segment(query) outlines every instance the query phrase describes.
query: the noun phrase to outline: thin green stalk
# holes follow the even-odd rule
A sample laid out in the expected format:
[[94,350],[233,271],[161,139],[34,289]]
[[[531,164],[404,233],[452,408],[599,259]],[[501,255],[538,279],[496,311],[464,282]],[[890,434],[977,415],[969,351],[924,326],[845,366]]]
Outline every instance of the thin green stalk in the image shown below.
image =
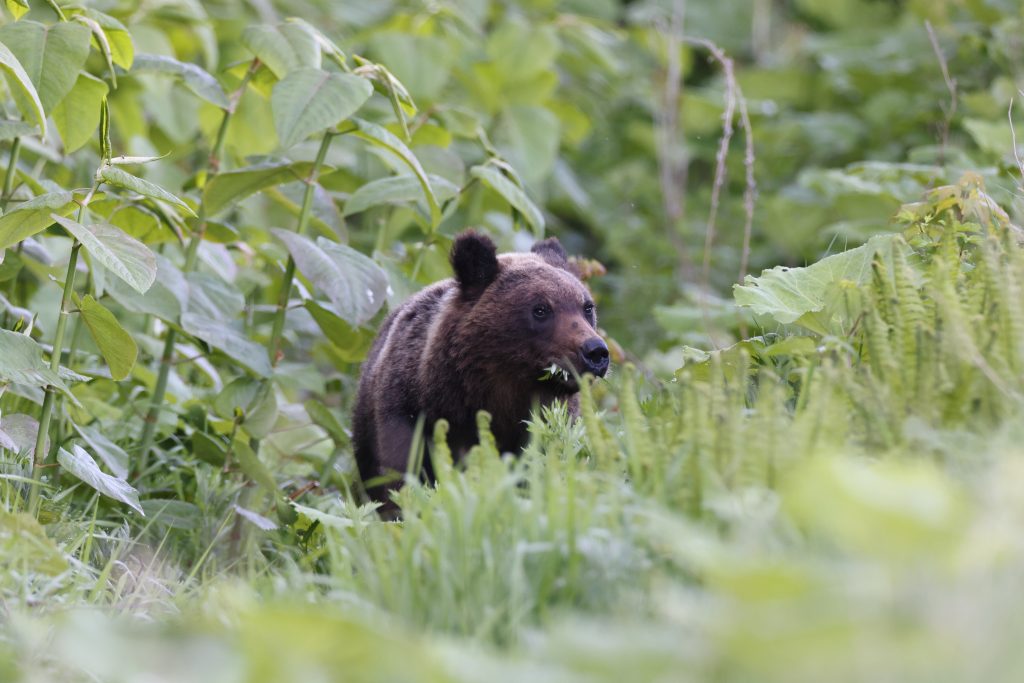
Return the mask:
[[[140,440],[140,454],[137,472],[145,471],[148,465],[148,455],[153,443],[160,411],[163,405],[175,348],[177,332],[174,328],[169,328],[166,334],[157,377],[149,408],[144,418],[143,431]],[[259,66],[259,59],[254,59],[240,85],[232,95],[229,107],[224,112],[208,161],[209,174],[207,179],[208,183],[219,173],[222,154],[229,123],[249,82]],[[205,200],[201,200],[199,207],[195,229],[187,247],[183,273],[194,271],[198,258],[198,250],[207,228],[207,214]]]
[[2,195],[0,195],[0,213],[6,213],[7,206],[13,193],[14,183],[14,179],[16,175],[21,145],[21,137],[14,137],[10,151],[9,161],[4,181]]
[[[40,415],[38,432],[34,452],[33,482],[30,490],[29,509],[31,514],[36,514],[38,510],[39,484],[42,472],[42,466],[46,455],[45,446],[49,430],[56,393],[56,389],[48,385]],[[66,329],[78,258],[82,244],[75,239],[72,249],[66,274],[60,310],[51,354],[50,367],[53,372],[59,371],[64,334]]]
[[[290,254],[287,262],[274,320],[269,348],[271,365],[276,366],[280,359],[281,353],[280,349],[288,304],[295,272],[295,263]],[[319,173],[335,133],[327,130],[324,135],[313,167],[310,176],[307,180],[296,233],[301,235],[308,226],[312,211],[312,202]]]

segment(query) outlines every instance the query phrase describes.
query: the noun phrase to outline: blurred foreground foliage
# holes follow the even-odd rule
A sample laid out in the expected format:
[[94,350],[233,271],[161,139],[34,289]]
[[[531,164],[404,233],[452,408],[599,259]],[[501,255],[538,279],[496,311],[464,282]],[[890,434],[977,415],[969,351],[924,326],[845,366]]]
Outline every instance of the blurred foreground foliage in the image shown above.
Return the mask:
[[[1015,2],[837,0],[675,2],[597,0],[249,2],[5,2],[0,69],[5,77],[0,282],[0,681],[560,680],[1019,680],[1024,510],[1024,329],[1020,167],[1013,132],[1024,63],[1024,10]],[[484,229],[510,250],[550,233],[591,262],[603,326],[630,361],[584,391],[581,421],[556,408],[532,422],[533,441],[519,459],[497,454],[481,417],[482,443],[459,469],[437,462],[437,487],[411,482],[400,494],[405,521],[385,524],[362,499],[345,425],[359,366],[381,316],[411,292],[446,275],[449,239],[467,225]]]

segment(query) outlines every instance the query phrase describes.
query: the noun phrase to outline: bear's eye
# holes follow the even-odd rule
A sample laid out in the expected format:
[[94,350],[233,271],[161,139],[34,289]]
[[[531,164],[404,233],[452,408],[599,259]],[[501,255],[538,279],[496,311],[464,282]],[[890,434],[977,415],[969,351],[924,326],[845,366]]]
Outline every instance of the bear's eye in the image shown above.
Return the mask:
[[546,318],[550,313],[550,309],[545,305],[535,305],[532,311],[533,317],[538,320],[542,320]]
[[588,302],[584,304],[583,311],[587,317],[592,317],[594,313],[595,307],[592,302]]

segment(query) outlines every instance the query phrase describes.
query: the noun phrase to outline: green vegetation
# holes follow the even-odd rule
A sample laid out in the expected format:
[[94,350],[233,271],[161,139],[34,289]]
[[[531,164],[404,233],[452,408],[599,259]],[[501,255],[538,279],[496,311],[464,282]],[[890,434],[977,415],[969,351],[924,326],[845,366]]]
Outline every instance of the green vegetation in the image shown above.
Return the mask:
[[[1024,285],[1022,153],[1014,134],[1024,127],[1024,12],[1016,0],[718,0],[531,0],[256,2],[6,0],[0,35],[4,111],[0,126],[0,681],[275,681],[1018,680],[1024,552]],[[584,386],[580,421],[556,409],[532,421],[533,442],[518,459],[497,454],[482,414],[480,446],[453,468],[438,430],[437,487],[411,482],[400,492],[403,522],[381,522],[362,496],[346,428],[359,367],[383,315],[412,292],[446,275],[451,236],[471,225],[513,250],[551,233],[584,258],[607,336],[621,352],[610,379]]]

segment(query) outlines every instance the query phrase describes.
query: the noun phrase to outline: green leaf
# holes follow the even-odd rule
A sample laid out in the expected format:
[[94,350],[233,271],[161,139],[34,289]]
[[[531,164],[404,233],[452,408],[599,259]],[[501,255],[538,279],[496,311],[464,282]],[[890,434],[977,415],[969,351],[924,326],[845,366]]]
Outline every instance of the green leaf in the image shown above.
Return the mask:
[[48,26],[35,21],[25,20],[0,27],[0,40],[18,59],[35,86],[43,110],[49,114],[74,86],[79,73],[83,68],[89,53],[90,30],[79,23],[63,22]]
[[67,571],[69,567],[67,559],[36,519],[28,513],[15,513],[0,509],[0,570],[8,576],[14,576],[16,572],[29,576],[38,574],[55,577]]
[[232,284],[220,277],[211,273],[197,272],[191,272],[186,275],[189,292],[187,303],[187,311],[217,320],[235,320],[242,312],[245,305],[244,295]]
[[271,163],[251,166],[221,173],[209,181],[204,188],[204,200],[208,216],[212,216],[247,197],[269,187],[301,179],[301,172],[307,165]]
[[396,31],[383,31],[374,33],[370,45],[377,60],[387,65],[388,69],[407,86],[411,96],[428,101],[435,101],[450,77],[451,69],[458,55],[458,51],[455,46],[436,36],[418,35]]
[[299,271],[330,298],[336,314],[349,323],[357,326],[369,321],[385,302],[388,288],[387,275],[372,259],[349,247],[320,238],[315,242],[296,233],[274,228],[271,232],[285,244],[294,259]]
[[57,459],[63,469],[103,495],[126,504],[144,516],[144,512],[139,502],[137,490],[127,483],[124,479],[115,477],[102,472],[91,455],[78,445],[74,444],[71,451],[59,449]]
[[134,59],[134,45],[132,37],[123,23],[111,16],[87,6],[84,10],[84,16],[98,24],[105,34],[110,53],[110,57],[114,63],[127,71],[132,68]]
[[231,327],[228,323],[216,320],[194,313],[185,313],[181,319],[182,328],[189,334],[198,338],[261,376],[267,377],[273,373],[269,362],[266,349],[245,337],[243,333]]
[[356,118],[351,120],[357,127],[355,135],[387,150],[394,154],[406,165],[411,169],[419,181],[430,210],[431,224],[436,227],[441,217],[439,205],[431,187],[427,175],[419,161],[409,148],[400,140],[384,128],[371,122]]
[[155,256],[149,248],[112,225],[100,224],[82,225],[73,220],[52,213],[52,218],[80,241],[90,256],[140,293],[145,294],[155,279],[157,269]]
[[375,336],[373,331],[366,328],[353,326],[331,311],[321,306],[315,300],[307,300],[304,305],[324,334],[335,348],[341,358],[347,362],[360,362],[366,358]]
[[54,223],[52,216],[55,213],[63,216],[71,213],[77,205],[71,192],[58,191],[40,195],[13,208],[0,218],[0,249],[6,249],[43,230]]
[[195,212],[183,201],[174,195],[153,183],[128,173],[115,166],[105,165],[100,169],[100,176],[106,183],[131,190],[147,197],[168,202],[182,209],[189,215],[195,217]]
[[46,115],[35,87],[31,79],[17,58],[4,44],[0,41],[0,66],[3,70],[6,81],[19,110],[25,117],[35,121],[43,137],[46,135]]
[[246,441],[236,438],[233,444],[233,451],[241,469],[251,480],[262,487],[267,491],[273,493],[277,492],[277,483],[272,472],[260,459]]
[[350,443],[350,438],[336,416],[334,411],[326,406],[321,402],[315,399],[309,399],[303,404],[306,411],[310,418],[313,422],[327,431],[337,446],[342,446]]
[[825,258],[810,266],[799,268],[777,267],[763,272],[759,277],[747,276],[743,285],[733,285],[734,297],[737,305],[750,307],[757,314],[769,315],[778,322],[784,324],[797,323],[819,334],[841,332],[859,312],[845,310],[846,291],[866,282],[871,276],[871,264],[877,253],[890,254],[891,248],[908,249],[898,235],[881,235],[873,238],[862,246]]
[[79,304],[79,311],[93,339],[107,363],[113,380],[121,380],[128,376],[135,364],[138,353],[138,348],[133,338],[118,322],[114,315],[90,295],[86,295]]
[[43,349],[28,336],[15,332],[0,329],[0,383],[13,383],[39,387],[54,386],[66,395],[72,396],[59,375],[51,370],[48,364],[43,361]]
[[26,123],[22,120],[0,119],[0,140],[7,140],[33,133],[37,130],[36,126]]
[[213,408],[224,419],[234,419],[236,412],[240,412],[243,419],[241,424],[250,436],[261,439],[267,436],[273,428],[278,416],[278,406],[272,383],[266,380],[257,380],[247,377],[239,377],[228,384],[214,400]]
[[199,528],[202,522],[203,516],[200,510],[195,504],[184,501],[172,499],[153,498],[139,501],[146,517],[151,519],[153,523],[163,524],[172,528],[189,530]]
[[31,9],[27,1],[28,0],[5,0],[5,5],[16,21],[26,14]]
[[325,130],[351,117],[369,98],[372,93],[372,86],[369,81],[358,76],[330,72],[309,68],[301,68],[291,72],[274,86],[271,98],[271,105],[278,137],[283,148],[289,148],[311,135]]
[[296,503],[292,501],[293,508],[299,513],[314,521],[318,522],[326,527],[336,529],[350,529],[355,524],[352,520]]
[[132,73],[141,72],[151,72],[171,75],[181,79],[185,86],[195,94],[206,101],[222,109],[228,109],[230,105],[228,98],[220,84],[212,75],[197,65],[186,62],[181,62],[168,56],[148,54],[137,54],[134,59],[132,67]]
[[[346,216],[361,212],[378,205],[403,203],[425,199],[419,178],[410,174],[382,178],[366,183],[353,192],[345,203],[344,214]],[[436,175],[428,175],[428,180],[438,201],[443,202],[457,195],[459,188],[448,180]]]
[[543,215],[539,208],[530,200],[523,189],[505,175],[497,167],[490,165],[478,165],[470,169],[471,176],[478,179],[500,195],[515,209],[522,215],[538,237],[543,235],[545,224]]
[[278,79],[284,79],[291,71],[302,68],[320,69],[321,63],[321,51],[315,36],[294,23],[283,23],[276,25],[256,25],[248,27],[242,34],[241,42],[272,71]]
[[107,291],[113,299],[126,309],[132,312],[155,316],[167,322],[176,324],[189,298],[189,284],[179,269],[162,256],[157,255],[157,275],[152,285],[143,295],[120,280],[114,280],[108,283]]
[[80,426],[73,423],[74,428],[114,475],[123,479],[127,477],[130,466],[130,457],[124,450],[108,438],[96,427],[88,426]]
[[102,103],[109,89],[105,82],[83,71],[78,77],[73,88],[54,110],[52,116],[64,145],[65,154],[70,154],[85,145],[90,139],[99,125]]
[[238,516],[264,531],[270,531],[279,528],[277,523],[270,519],[253,511],[235,504],[234,509]]

